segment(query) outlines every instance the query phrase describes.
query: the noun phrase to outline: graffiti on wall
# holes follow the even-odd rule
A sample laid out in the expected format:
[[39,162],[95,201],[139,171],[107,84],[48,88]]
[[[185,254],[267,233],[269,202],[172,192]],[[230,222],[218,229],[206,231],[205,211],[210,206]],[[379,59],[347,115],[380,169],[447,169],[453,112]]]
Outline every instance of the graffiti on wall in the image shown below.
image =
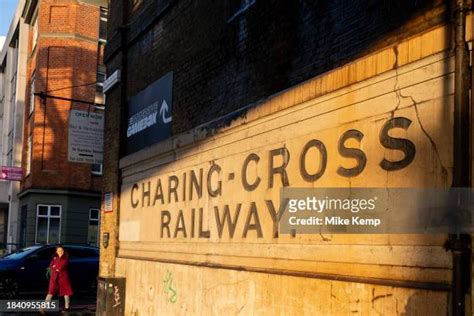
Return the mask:
[[173,286],[173,278],[172,273],[168,270],[167,270],[164,277],[163,282],[163,290],[166,296],[167,302],[175,303],[177,300],[177,290],[175,286],[174,284]]

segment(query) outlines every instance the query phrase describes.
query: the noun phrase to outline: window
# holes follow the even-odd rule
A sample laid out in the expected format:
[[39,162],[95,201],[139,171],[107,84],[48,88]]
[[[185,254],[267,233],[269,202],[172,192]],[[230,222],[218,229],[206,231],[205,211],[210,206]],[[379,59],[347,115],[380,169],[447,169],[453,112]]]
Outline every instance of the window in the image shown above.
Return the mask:
[[106,74],[98,71],[96,75],[96,91],[102,94],[103,92],[103,86],[106,78]]
[[12,105],[14,105],[16,97],[16,91],[17,75],[16,70],[11,79],[10,86],[10,101]]
[[38,243],[45,243],[49,244],[56,243],[60,243],[60,239],[61,211],[61,205],[46,205],[38,204],[37,207],[36,235],[35,242]]
[[28,138],[26,147],[26,171],[26,175],[29,175],[31,171],[32,145],[32,136],[31,134]]
[[31,51],[33,52],[34,51],[37,44],[38,39],[39,35],[38,34],[38,20],[36,17],[34,21],[32,24],[32,47]]
[[49,263],[53,256],[56,251],[56,247],[48,247],[48,248],[40,250],[33,254],[30,258],[37,260],[46,261]]
[[[12,76],[10,84],[10,100],[13,101],[14,101],[16,92],[16,75],[17,73],[15,68],[15,71]],[[16,67],[15,63],[14,66],[15,67]]]
[[91,169],[91,173],[94,175],[102,175],[103,173],[103,165],[101,164],[92,164]]
[[105,73],[101,72],[99,68],[96,75],[96,90],[95,103],[100,104],[104,104],[105,102],[105,96],[103,92],[103,88],[106,76]]
[[95,103],[100,104],[105,104],[105,96],[103,92],[103,86],[105,79],[105,67],[103,63],[104,50],[107,37],[107,30],[108,12],[108,8],[100,7],[99,38],[97,57],[97,67],[96,86]]
[[[0,101],[4,101],[3,100],[5,97],[5,89],[6,83],[5,76],[2,76],[0,79]],[[6,62],[2,63],[4,64],[0,64],[0,68],[6,68]]]
[[105,42],[107,37],[107,27],[108,13],[108,9],[103,7],[101,7],[100,10],[100,15],[99,34],[99,41],[101,42]]
[[15,48],[12,53],[11,63],[10,66],[12,70],[12,74],[10,82],[10,90],[9,121],[10,126],[13,130],[13,128],[15,124],[16,108],[17,108],[16,103],[17,82],[18,60],[18,40],[15,40]]
[[100,19],[106,21],[107,21],[108,13],[108,9],[104,7],[101,7],[100,10]]
[[88,240],[88,244],[92,246],[98,246],[99,244],[99,238],[100,216],[100,209],[92,208],[89,211],[89,221]]
[[19,46],[19,42],[18,37],[16,37],[13,43],[13,46],[10,47],[14,49],[12,52],[11,59],[11,66],[14,73],[13,75],[16,76],[18,68],[18,60],[19,56],[18,55],[19,51],[18,50]]
[[34,96],[35,90],[35,73],[33,73],[32,77],[31,75],[30,88],[30,95],[29,114],[31,115],[33,113],[35,104],[35,94]]
[[8,134],[7,151],[7,165],[9,166],[13,166],[13,136],[14,132],[13,125]]
[[[16,104],[16,86],[17,78],[16,73],[12,76],[11,83],[10,106],[9,109],[9,125],[8,125],[10,129],[8,136],[9,137],[8,144],[8,151],[9,151],[13,152],[13,148],[14,130],[15,125],[16,109],[17,109]],[[13,166],[13,155],[11,155],[9,160],[10,166]]]
[[[99,66],[106,67],[104,66],[103,65],[104,56],[105,48],[105,43],[103,42],[99,42],[98,44],[97,61],[98,66]],[[105,67],[101,72],[105,73]]]

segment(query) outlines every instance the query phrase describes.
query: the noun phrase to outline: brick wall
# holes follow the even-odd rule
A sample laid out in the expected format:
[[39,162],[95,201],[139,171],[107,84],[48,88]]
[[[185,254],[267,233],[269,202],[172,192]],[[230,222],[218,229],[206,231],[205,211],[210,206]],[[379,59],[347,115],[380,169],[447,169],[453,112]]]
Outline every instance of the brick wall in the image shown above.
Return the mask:
[[[114,192],[113,213],[105,213],[101,218],[101,232],[110,232],[110,243],[108,249],[101,248],[100,275],[105,276],[114,276],[118,233],[120,172],[118,166],[121,147],[120,130],[125,114],[124,98],[131,97],[168,72],[174,71],[173,92],[173,133],[177,134],[265,98],[363,56],[392,45],[447,21],[449,17],[446,1],[411,0],[393,1],[314,1],[310,0],[288,1],[257,1],[246,9],[244,3],[254,3],[249,0],[214,1],[172,0],[129,0],[127,9],[122,6],[128,2],[116,0],[110,3],[109,11],[108,38],[105,55],[108,73],[121,68],[122,56],[120,49],[122,42],[123,24],[127,24],[127,50],[128,70],[121,69],[127,74],[126,87],[122,82],[110,90],[107,97],[104,171],[104,192]],[[305,89],[306,93],[296,96],[294,102],[284,101],[289,104],[316,97],[315,93],[321,93],[322,89]],[[370,76],[358,74],[361,80]]]
[[[173,130],[175,134],[181,132],[247,105],[346,63],[360,56],[432,27],[447,19],[445,2],[441,1],[315,1],[256,1],[245,10],[244,2],[249,3],[254,1],[222,1],[162,0],[140,2],[130,10],[131,23],[128,34],[129,64],[127,95],[132,96],[169,71],[174,71],[173,94]],[[121,23],[121,1],[114,1],[111,5],[109,34],[115,34]],[[114,55],[121,38],[117,37],[108,42],[106,58]]]
[[[99,7],[71,0],[42,0],[39,5],[38,15],[39,31],[40,36],[37,45],[33,50],[30,37],[30,48],[28,60],[28,91],[32,74],[35,73],[35,92],[46,91],[51,95],[94,102],[96,87],[97,58],[99,25]],[[26,148],[28,136],[32,134],[33,146],[31,172],[22,184],[22,190],[30,188],[55,188],[100,191],[101,187],[101,177],[91,175],[91,166],[87,164],[71,163],[67,160],[68,144],[67,140],[68,134],[67,129],[69,110],[74,109],[80,109],[89,110],[87,105],[47,98],[44,103],[40,98],[35,97],[35,111],[30,116],[28,105],[25,110],[25,121],[23,161],[23,167],[26,168],[27,154]],[[30,102],[28,92],[27,105]]]

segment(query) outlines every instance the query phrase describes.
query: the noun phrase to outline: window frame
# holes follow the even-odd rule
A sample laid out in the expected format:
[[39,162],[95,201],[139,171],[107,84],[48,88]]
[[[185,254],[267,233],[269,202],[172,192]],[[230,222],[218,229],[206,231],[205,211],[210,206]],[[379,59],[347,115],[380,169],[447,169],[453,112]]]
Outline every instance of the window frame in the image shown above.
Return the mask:
[[7,155],[6,153],[7,165],[10,166],[14,166],[13,161],[13,146],[14,140],[13,142],[14,136],[14,130],[12,125],[12,130],[11,128],[7,136]]
[[96,73],[96,92],[101,92],[99,93],[104,94],[103,91],[104,84],[106,80],[106,73],[101,71],[98,69]]
[[[99,29],[99,42],[104,43],[108,42],[107,41],[107,31],[108,15],[109,11],[108,8],[104,7],[100,7]],[[101,36],[104,35],[105,35],[105,37]]]
[[[52,204],[37,204],[36,207],[36,218],[35,239],[35,244],[38,244],[38,224],[39,218],[47,218],[47,225],[46,244],[49,244],[50,224],[50,219],[53,218],[59,218],[59,226],[58,239],[58,243],[61,243],[61,239],[62,217],[62,205]],[[48,209],[48,214],[46,215],[40,215],[39,212],[39,208],[41,207],[47,207]],[[53,207],[59,207],[59,216],[55,215],[51,215],[51,208]]]
[[36,71],[33,71],[33,72],[30,79],[30,94],[29,111],[28,115],[31,116],[34,111],[35,107],[35,95],[34,95],[36,76]]
[[32,155],[33,149],[32,151],[33,143],[33,136],[34,135],[30,134],[27,140],[27,144],[26,153],[27,157],[26,158],[25,175],[27,176],[31,173]]
[[[100,238],[100,221],[101,213],[100,208],[96,208],[92,207],[93,208],[89,208],[89,213],[88,232],[88,240],[89,238],[89,232],[91,225],[91,221],[97,222],[97,237],[96,235],[97,244],[94,246],[98,247],[99,246]],[[98,217],[99,218],[92,218],[92,211],[97,211]],[[89,240],[87,241],[88,245],[90,245]]]
[[32,41],[31,52],[32,54],[35,50],[38,43],[39,37],[39,26],[38,15],[38,11],[36,11],[33,16],[31,24],[32,30]]
[[[92,175],[101,176],[103,175],[103,164],[92,164],[91,167],[91,173]],[[100,165],[100,171],[98,171],[92,170],[92,166],[94,166],[95,165]]]
[[98,68],[96,72],[96,91],[95,102],[105,104],[105,94],[103,91],[104,84],[106,79],[106,73],[102,71],[101,72],[100,65],[98,65]]

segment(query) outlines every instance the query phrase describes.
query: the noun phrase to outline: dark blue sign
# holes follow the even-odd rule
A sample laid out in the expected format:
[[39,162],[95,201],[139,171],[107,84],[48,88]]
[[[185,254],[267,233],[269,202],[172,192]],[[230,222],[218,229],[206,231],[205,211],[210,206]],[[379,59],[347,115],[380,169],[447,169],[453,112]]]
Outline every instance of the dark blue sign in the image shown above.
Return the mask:
[[168,138],[171,136],[172,108],[172,87],[173,73],[170,72],[147,87],[129,100],[127,107],[126,151],[127,155],[132,153]]

